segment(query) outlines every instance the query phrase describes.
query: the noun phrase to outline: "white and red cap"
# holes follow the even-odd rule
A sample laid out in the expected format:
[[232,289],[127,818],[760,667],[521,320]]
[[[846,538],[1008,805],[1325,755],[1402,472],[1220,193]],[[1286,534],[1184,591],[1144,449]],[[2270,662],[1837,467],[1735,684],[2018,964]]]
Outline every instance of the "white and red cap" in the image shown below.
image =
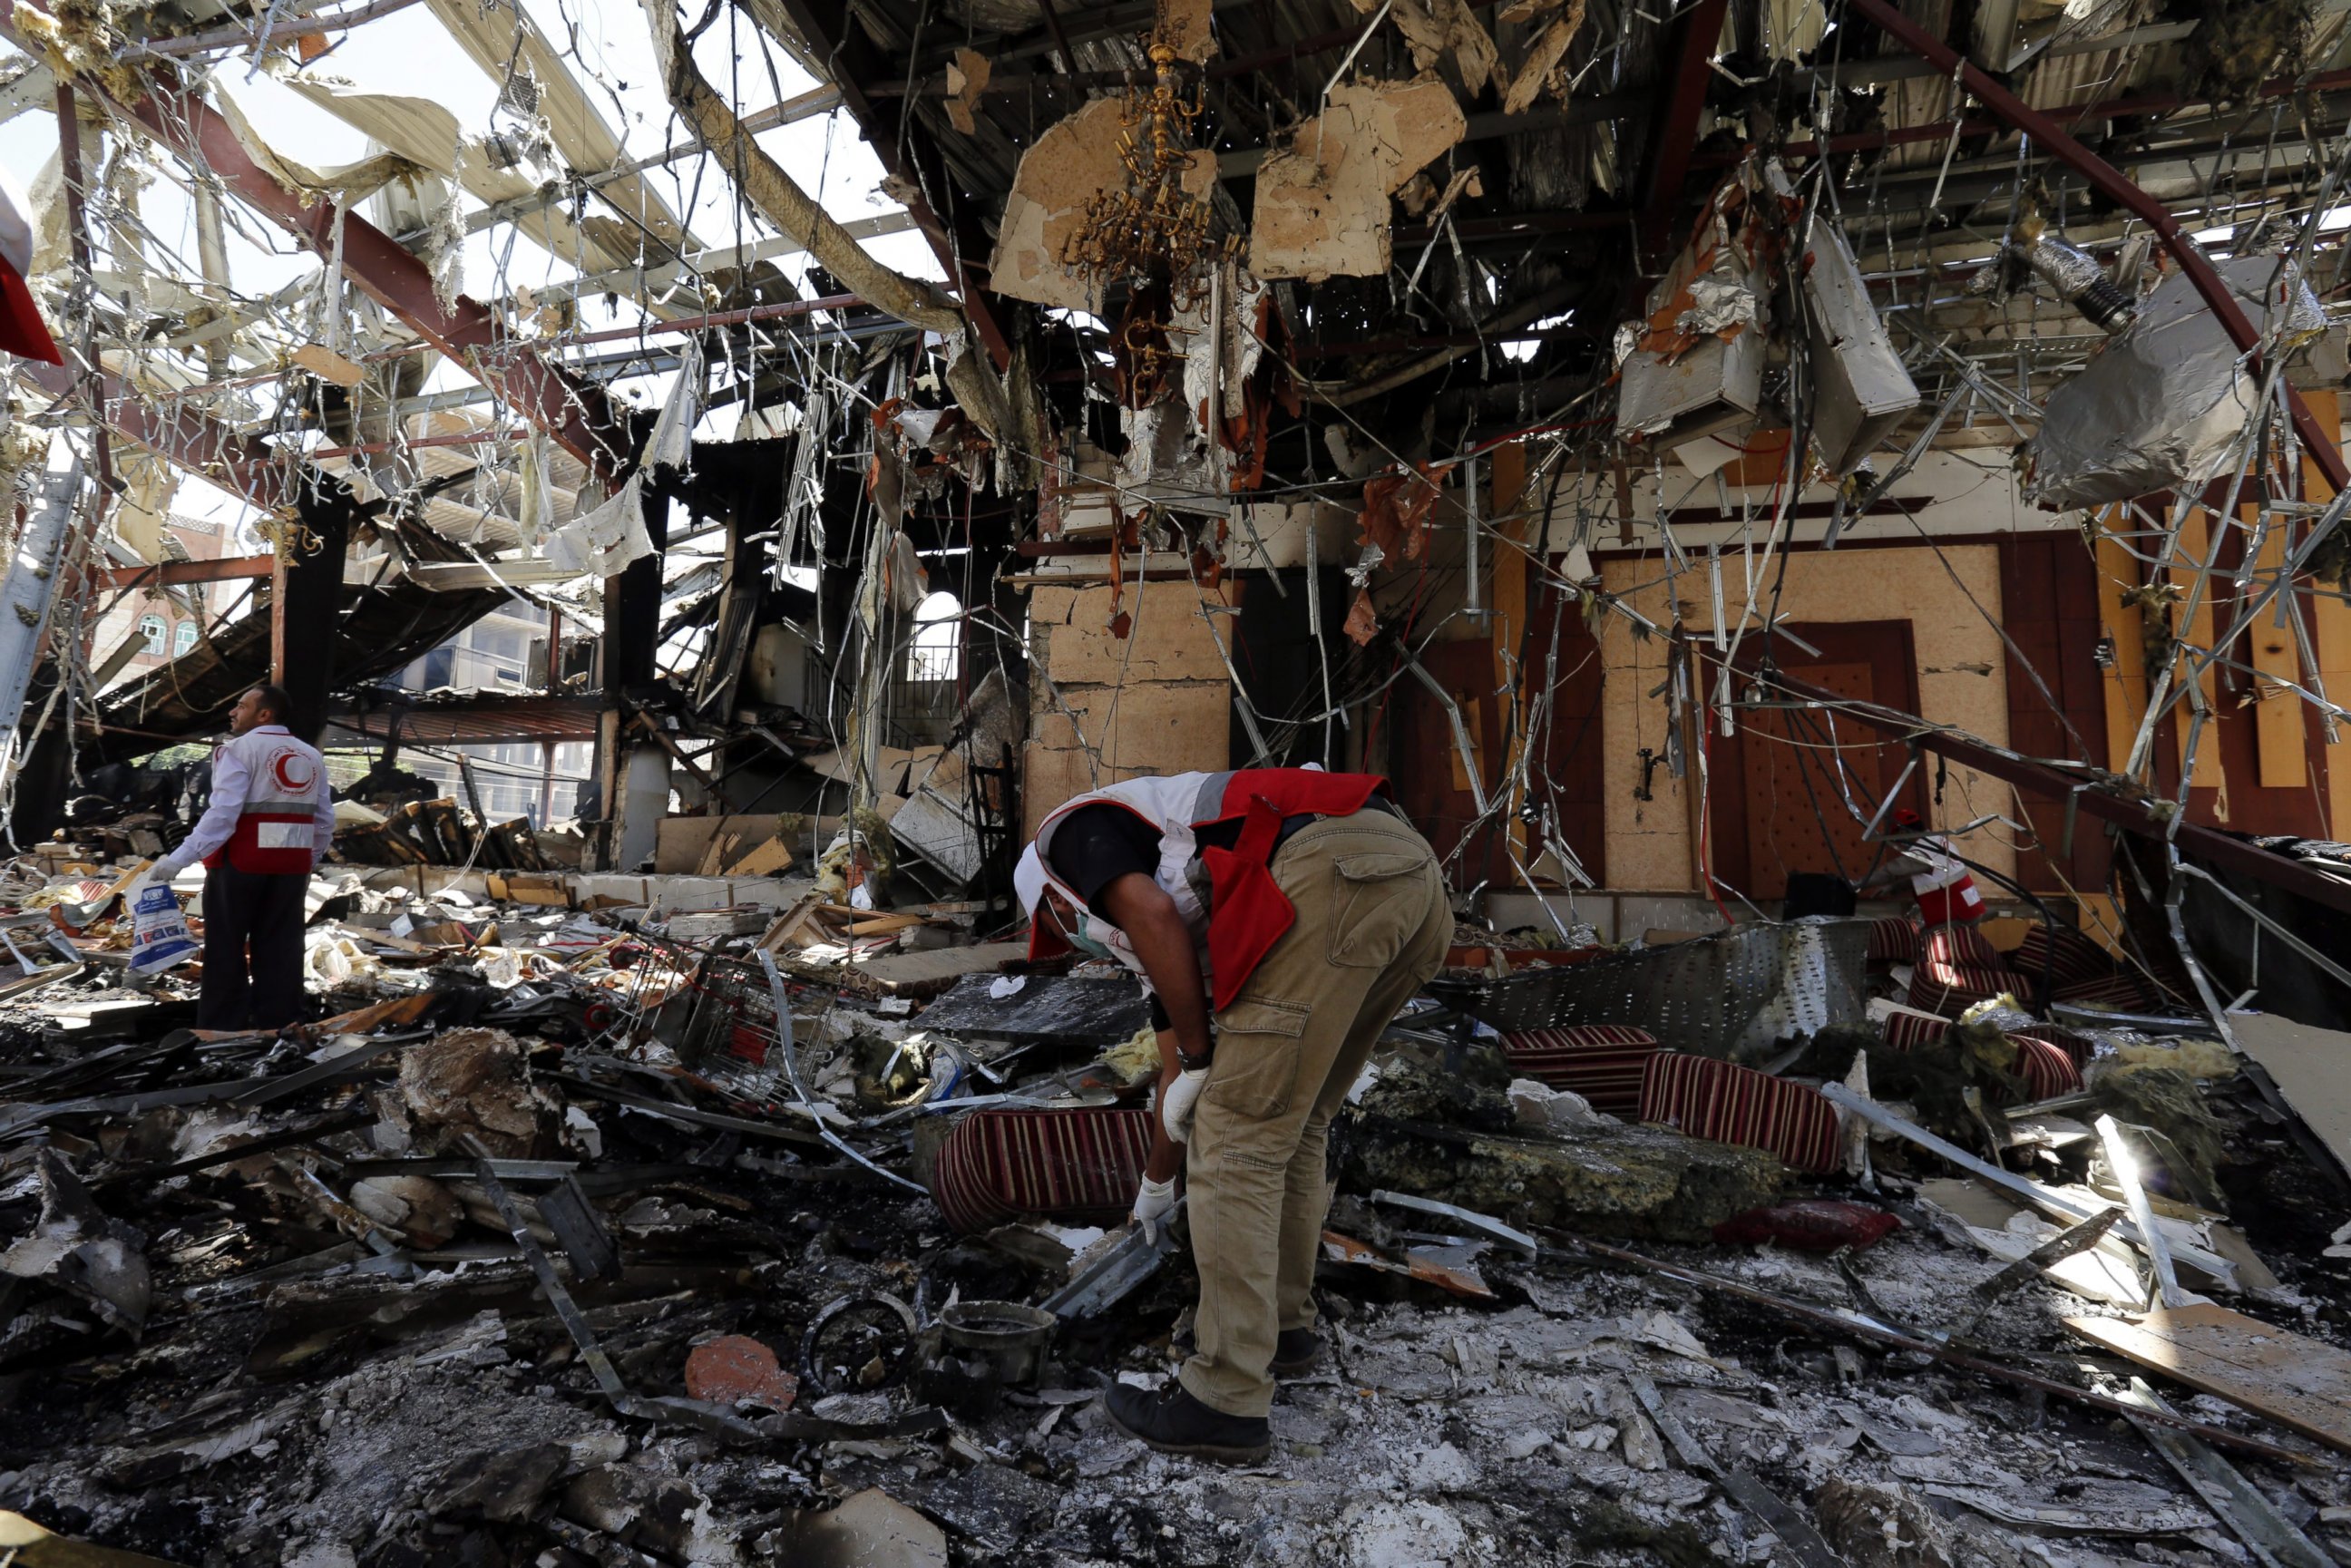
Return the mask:
[[0,169],[0,350],[53,364],[62,364],[61,355],[26,283],[34,248],[31,205],[21,187],[5,169]]

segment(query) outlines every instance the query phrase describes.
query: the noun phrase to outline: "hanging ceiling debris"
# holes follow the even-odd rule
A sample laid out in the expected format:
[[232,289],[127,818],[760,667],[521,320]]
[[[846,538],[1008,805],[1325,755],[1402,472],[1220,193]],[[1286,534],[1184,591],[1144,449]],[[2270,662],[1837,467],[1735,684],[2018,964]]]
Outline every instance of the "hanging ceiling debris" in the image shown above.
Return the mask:
[[[2351,164],[2351,5],[2345,0],[709,0],[0,2],[0,1563],[352,1568],[1023,1563],[2328,1565],[2351,1539],[2351,479],[2343,436]],[[1212,1123],[1287,1127],[1280,1322],[1237,1353],[1235,1178]],[[1112,926],[1131,875],[1072,893],[1059,824],[1115,786],[1113,822],[1206,961]],[[1248,1426],[1193,1391],[1201,1364],[1262,1354],[1276,1391],[1261,1445],[1138,1439],[1136,1389]],[[243,763],[257,687],[329,775],[318,789]],[[1220,1038],[1186,1157],[1161,1113],[1194,1088],[1193,1012]],[[1411,882],[1427,919],[1386,961],[1374,917]],[[235,818],[225,870],[194,865],[201,821]],[[1384,846],[1319,862],[1334,816]],[[1331,998],[1366,1010],[1322,1067]]]

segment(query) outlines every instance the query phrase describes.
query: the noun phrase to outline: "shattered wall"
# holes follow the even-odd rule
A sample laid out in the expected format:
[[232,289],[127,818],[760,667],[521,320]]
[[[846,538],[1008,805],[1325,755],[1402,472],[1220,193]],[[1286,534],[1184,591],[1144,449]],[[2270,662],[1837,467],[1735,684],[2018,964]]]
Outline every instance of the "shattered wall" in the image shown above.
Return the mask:
[[[1077,793],[1131,776],[1222,769],[1230,765],[1228,737],[1233,699],[1229,674],[1201,608],[1223,602],[1186,580],[1122,584],[1115,603],[1109,584],[1036,588],[1029,608],[1032,670],[1030,737],[1023,750],[1023,839],[1032,836],[1042,815]],[[1126,636],[1112,629],[1123,614]]]
[[[1790,563],[1779,607],[1792,621],[1834,622],[1906,618],[1910,622],[1922,717],[1959,727],[1998,746],[2008,744],[2006,653],[1990,617],[2001,614],[1999,551],[1993,545],[1943,546],[1949,574],[1930,549],[1893,548],[1800,552]],[[1698,887],[1693,825],[1696,764],[1681,781],[1656,768],[1648,802],[1636,799],[1642,747],[1663,752],[1667,722],[1664,700],[1647,695],[1666,678],[1667,645],[1658,638],[1638,641],[1622,618],[1608,618],[1602,626],[1608,882],[1614,889],[1686,891]],[[1599,564],[1604,588],[1662,627],[1677,615],[1654,556],[1604,559]],[[1954,766],[1932,821],[1955,826],[1991,810],[2016,814],[2006,785]],[[1679,579],[1679,617],[1694,634],[1710,632],[1714,620],[1702,566]],[[2015,858],[2010,846],[1980,832],[1969,839],[1965,852],[2001,873],[2012,873]],[[1726,607],[1735,615],[1745,585],[1734,554],[1724,552]]]

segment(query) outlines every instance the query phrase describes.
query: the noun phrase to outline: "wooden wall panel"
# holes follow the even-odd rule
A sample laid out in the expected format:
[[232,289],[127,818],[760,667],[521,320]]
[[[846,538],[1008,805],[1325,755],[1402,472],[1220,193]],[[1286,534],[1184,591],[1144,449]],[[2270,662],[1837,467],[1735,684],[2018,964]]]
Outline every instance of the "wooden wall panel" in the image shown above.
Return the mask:
[[[2010,536],[2001,546],[2003,627],[2012,646],[2006,682],[2011,747],[2025,755],[2106,765],[2111,745],[2105,674],[2097,664],[2097,644],[2103,634],[2102,596],[2119,607],[2119,589],[2103,586],[2097,562],[2081,537],[2069,531]],[[2064,843],[2064,801],[2060,798],[2022,795],[2022,803],[2041,848],[2020,851],[2017,875],[2026,887],[2037,892],[2104,887],[2109,861],[2106,841],[2095,826],[2077,820],[2070,860],[2061,867],[2051,863]],[[2137,659],[2136,635],[2117,661]]]

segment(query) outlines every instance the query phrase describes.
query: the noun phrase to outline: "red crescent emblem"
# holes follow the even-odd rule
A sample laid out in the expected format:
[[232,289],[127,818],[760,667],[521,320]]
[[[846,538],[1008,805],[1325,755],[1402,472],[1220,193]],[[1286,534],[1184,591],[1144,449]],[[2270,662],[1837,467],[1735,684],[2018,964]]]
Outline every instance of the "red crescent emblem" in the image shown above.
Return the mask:
[[280,788],[289,792],[306,791],[314,781],[315,774],[308,759],[298,753],[287,751],[279,753],[273,763],[273,775]]

